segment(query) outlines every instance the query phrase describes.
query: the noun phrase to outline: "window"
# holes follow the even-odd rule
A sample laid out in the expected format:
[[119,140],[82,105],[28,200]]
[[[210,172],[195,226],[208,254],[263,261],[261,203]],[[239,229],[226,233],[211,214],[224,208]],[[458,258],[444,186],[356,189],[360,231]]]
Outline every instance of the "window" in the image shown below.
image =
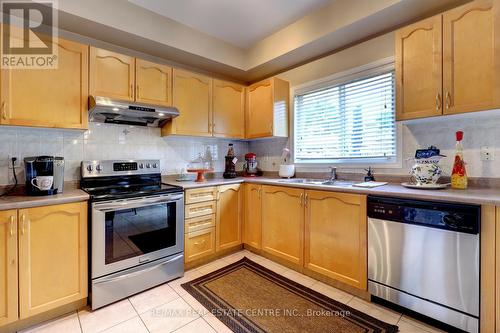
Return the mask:
[[395,163],[397,156],[397,129],[395,119],[395,94],[394,71],[392,65],[381,68],[362,71],[339,80],[322,83],[320,88],[316,87],[307,91],[300,91],[295,95],[294,138],[294,158],[296,163],[342,163],[346,164],[373,163]]

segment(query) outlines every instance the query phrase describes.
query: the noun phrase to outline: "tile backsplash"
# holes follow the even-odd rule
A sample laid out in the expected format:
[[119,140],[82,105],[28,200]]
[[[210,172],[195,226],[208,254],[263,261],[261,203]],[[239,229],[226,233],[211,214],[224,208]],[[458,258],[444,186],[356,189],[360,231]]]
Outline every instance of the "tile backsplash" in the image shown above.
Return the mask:
[[[249,141],[251,142],[213,138],[179,137],[161,137],[159,128],[132,127],[123,125],[113,125],[90,123],[88,131],[14,127],[0,126],[0,185],[13,184],[12,170],[9,166],[9,157],[14,156],[19,159],[17,173],[20,182],[24,182],[24,166],[21,161],[27,156],[48,155],[62,156],[66,159],[65,180],[78,180],[80,175],[80,162],[84,160],[107,159],[161,159],[162,174],[178,174],[181,169],[201,155],[206,155],[207,148],[212,155],[215,171],[220,172],[224,171],[224,157],[229,143],[233,143],[238,160],[237,170],[241,170],[245,152],[252,151],[258,155],[258,167],[265,171],[278,171],[282,149],[290,144],[287,138],[278,138]],[[458,130],[464,130],[464,155],[469,176],[478,177],[500,178],[500,111],[489,111],[462,115],[423,119],[402,124],[402,168],[375,168],[375,173],[407,175],[416,149],[436,145],[446,157],[440,162],[446,176],[450,173],[453,160],[455,145],[454,133]],[[488,146],[493,152],[495,160],[490,161],[481,161],[480,151],[482,146]],[[326,167],[297,167],[298,172],[308,172],[327,171]],[[339,169],[349,172],[363,172],[363,169],[345,169]]]
[[233,143],[238,160],[238,171],[242,168],[243,155],[248,151],[248,142],[213,138],[175,137],[161,137],[159,128],[133,127],[122,125],[114,125],[90,123],[88,131],[31,128],[0,126],[0,185],[10,184],[14,182],[9,159],[10,155],[19,158],[18,167],[16,169],[19,181],[24,182],[24,166],[21,161],[27,156],[47,155],[62,156],[66,159],[65,174],[65,180],[78,180],[80,176],[80,161],[85,160],[108,159],[160,159],[162,174],[176,174],[189,163],[193,162],[200,154],[204,156],[208,149],[213,159],[213,165],[216,172],[222,172],[224,168],[224,157],[229,143]]

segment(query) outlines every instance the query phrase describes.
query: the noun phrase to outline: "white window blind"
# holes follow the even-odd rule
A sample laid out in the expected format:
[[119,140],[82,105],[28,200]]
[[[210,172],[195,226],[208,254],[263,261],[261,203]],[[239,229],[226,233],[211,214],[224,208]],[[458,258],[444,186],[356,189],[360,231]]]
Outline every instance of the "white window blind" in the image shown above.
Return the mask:
[[395,97],[394,70],[381,74],[373,75],[352,81],[300,94],[295,96],[295,131],[294,154],[296,162],[326,162],[334,160],[345,160],[353,162],[357,160],[377,159],[386,160],[396,157],[397,149],[396,143],[397,133],[395,118]]

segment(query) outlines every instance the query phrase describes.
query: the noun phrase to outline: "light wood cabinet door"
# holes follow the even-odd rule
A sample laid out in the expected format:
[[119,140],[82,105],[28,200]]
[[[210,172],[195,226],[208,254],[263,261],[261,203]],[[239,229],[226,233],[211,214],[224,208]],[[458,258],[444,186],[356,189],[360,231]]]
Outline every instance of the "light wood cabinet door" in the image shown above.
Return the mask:
[[90,47],[90,95],[108,97],[128,101],[134,101],[135,63],[135,58],[130,56],[125,55],[94,47]]
[[180,115],[169,122],[162,128],[162,135],[168,135],[172,134],[179,135],[204,136],[212,136],[212,79],[206,76],[174,68],[173,71],[173,105],[178,108]]
[[253,84],[247,88],[246,138],[277,137],[288,137],[288,117],[290,88],[288,82],[275,77]]
[[440,15],[419,22],[403,28],[396,32],[395,41],[396,46],[395,50],[396,82],[397,120],[402,120],[441,115],[443,106],[442,81],[442,19]]
[[363,290],[367,289],[367,232],[366,199],[364,195],[307,190],[305,194],[305,267],[321,274]]
[[252,85],[248,87],[248,98],[247,121],[247,125],[246,134],[247,138],[251,138],[268,137],[273,136],[273,88],[271,78]]
[[10,210],[8,211],[0,211],[0,326],[10,323],[18,319],[18,276],[17,233],[17,210]]
[[87,297],[88,272],[87,267],[87,202],[82,202],[25,209],[19,210],[19,302],[20,318],[26,318]]
[[62,39],[52,45],[58,49],[58,69],[1,69],[1,109],[0,124],[23,126],[86,129],[88,125],[88,47],[89,46]]
[[155,63],[140,59],[136,59],[136,63],[135,67],[136,71],[136,78],[135,99],[137,102],[153,104],[157,105],[170,106],[172,105],[172,68],[168,66]]
[[192,232],[185,234],[185,264],[202,258],[211,255],[215,253],[215,228],[208,228],[203,230]]
[[274,186],[262,186],[262,250],[266,252],[286,260],[294,264],[302,266],[303,262],[304,228],[304,215],[303,202],[304,190],[300,189]]
[[213,135],[217,137],[236,138],[244,138],[245,132],[244,111],[245,113],[245,88],[242,86],[234,83],[213,79]]
[[244,210],[245,212],[244,217],[243,242],[257,249],[261,249],[262,229],[262,206],[261,200],[262,186],[260,185],[248,183],[244,185],[245,190],[244,195]]
[[500,73],[500,6],[496,0],[477,0],[452,10],[443,13],[443,51],[444,55],[443,66],[444,113],[448,114],[492,109],[500,107],[500,79],[498,73]]
[[216,251],[227,249],[241,244],[242,240],[241,235],[242,222],[243,190],[241,184],[233,184],[231,185],[227,185],[219,186],[218,193],[216,216]]

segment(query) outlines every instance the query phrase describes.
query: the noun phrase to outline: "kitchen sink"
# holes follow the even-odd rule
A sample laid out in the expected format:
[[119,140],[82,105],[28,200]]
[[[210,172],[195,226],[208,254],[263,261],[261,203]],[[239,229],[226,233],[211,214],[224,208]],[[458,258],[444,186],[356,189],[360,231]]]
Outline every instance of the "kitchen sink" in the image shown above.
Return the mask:
[[336,180],[312,179],[300,178],[294,178],[290,179],[283,179],[278,181],[282,183],[296,184],[300,184],[321,185],[333,186],[344,187],[349,187],[356,183],[356,182],[352,181]]

